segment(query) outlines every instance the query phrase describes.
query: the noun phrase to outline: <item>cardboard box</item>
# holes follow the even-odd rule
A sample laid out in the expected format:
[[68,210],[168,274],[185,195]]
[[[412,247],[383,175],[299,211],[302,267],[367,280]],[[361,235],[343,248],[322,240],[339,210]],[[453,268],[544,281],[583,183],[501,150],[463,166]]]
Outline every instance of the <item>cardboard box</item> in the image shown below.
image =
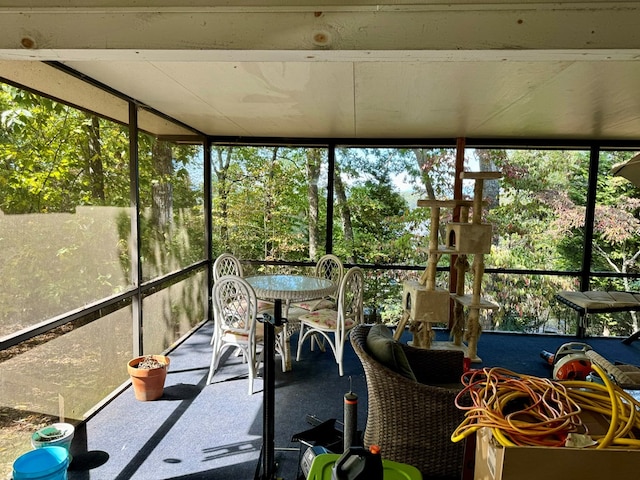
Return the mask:
[[490,428],[481,428],[476,434],[476,453],[474,475],[474,480],[573,480],[634,479],[640,477],[640,450],[609,448],[604,449],[582,448],[502,447],[494,440]]

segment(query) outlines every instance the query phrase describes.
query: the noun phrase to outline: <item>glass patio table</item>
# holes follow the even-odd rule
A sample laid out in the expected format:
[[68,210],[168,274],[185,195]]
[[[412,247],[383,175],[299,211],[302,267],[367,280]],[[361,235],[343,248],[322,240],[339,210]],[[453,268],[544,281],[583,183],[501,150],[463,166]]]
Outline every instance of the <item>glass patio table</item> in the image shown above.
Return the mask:
[[256,480],[274,480],[276,475],[274,438],[275,432],[274,426],[275,416],[275,327],[283,326],[282,307],[282,301],[302,301],[326,296],[335,292],[338,287],[335,283],[327,279],[309,276],[281,274],[246,277],[246,281],[252,286],[258,298],[274,300],[274,314],[273,318],[265,316],[264,333],[264,377],[263,400],[263,441],[260,459],[261,465],[261,475],[259,465],[256,471]]

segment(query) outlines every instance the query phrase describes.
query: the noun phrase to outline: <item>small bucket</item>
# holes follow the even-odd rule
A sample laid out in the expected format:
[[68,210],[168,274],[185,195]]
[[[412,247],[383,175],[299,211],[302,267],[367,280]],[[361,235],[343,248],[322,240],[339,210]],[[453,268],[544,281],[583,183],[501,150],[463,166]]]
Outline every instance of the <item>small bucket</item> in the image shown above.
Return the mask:
[[[72,441],[74,437],[74,433],[75,429],[73,425],[68,423],[54,423],[35,432],[31,437],[31,443],[34,448],[41,448],[49,446],[60,446],[65,448],[70,451]],[[71,454],[69,457],[69,461],[71,461]]]
[[13,480],[67,480],[67,470],[69,463],[69,453],[64,447],[56,446],[40,448],[27,452],[16,459],[13,464]]

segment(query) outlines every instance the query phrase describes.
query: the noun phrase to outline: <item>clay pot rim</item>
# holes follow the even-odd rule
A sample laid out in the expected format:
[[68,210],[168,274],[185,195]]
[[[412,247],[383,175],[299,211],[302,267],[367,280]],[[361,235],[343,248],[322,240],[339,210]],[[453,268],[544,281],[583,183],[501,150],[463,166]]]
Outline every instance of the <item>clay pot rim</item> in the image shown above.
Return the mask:
[[127,367],[129,374],[133,376],[148,376],[156,374],[167,370],[170,363],[170,359],[168,356],[160,355],[152,355],[153,358],[165,364],[161,367],[153,368],[152,369],[138,368],[137,365],[148,355],[143,355],[132,359],[128,362]]

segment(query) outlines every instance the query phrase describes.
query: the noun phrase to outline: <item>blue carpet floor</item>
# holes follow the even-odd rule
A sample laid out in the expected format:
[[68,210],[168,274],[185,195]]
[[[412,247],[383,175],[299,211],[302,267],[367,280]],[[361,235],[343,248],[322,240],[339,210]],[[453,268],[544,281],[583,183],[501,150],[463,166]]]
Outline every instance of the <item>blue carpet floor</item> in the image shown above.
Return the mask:
[[[93,480],[218,479],[253,479],[262,443],[262,415],[263,381],[258,377],[254,382],[254,395],[247,394],[246,367],[239,357],[229,355],[216,373],[212,384],[205,386],[210,359],[211,326],[206,324],[171,354],[171,364],[163,397],[153,402],[135,401],[131,388],[125,391],[78,430],[73,447],[74,459],[69,471],[69,480],[89,479]],[[334,418],[343,421],[343,395],[351,388],[360,397],[358,427],[363,430],[366,419],[366,386],[361,365],[350,347],[346,350],[344,376],[340,377],[331,352],[310,351],[306,343],[301,362],[293,362],[293,370],[284,374],[276,358],[276,380],[275,443],[279,477],[295,479],[298,466],[298,442],[290,441],[293,434],[312,428],[306,420],[307,413],[323,420]]]
[[[211,324],[205,324],[170,354],[171,364],[163,397],[153,402],[137,402],[130,387],[77,429],[72,450],[74,457],[68,475],[69,480],[138,480],[253,479],[262,443],[262,378],[255,379],[253,396],[247,394],[246,368],[238,357],[228,356],[214,377],[214,383],[205,386],[211,352],[210,340]],[[323,420],[343,417],[343,395],[351,388],[359,397],[358,428],[363,431],[366,420],[366,384],[361,364],[349,344],[345,348],[344,377],[339,377],[337,367],[330,352],[310,351],[306,343],[301,361],[293,361],[293,371],[282,373],[277,359],[276,388],[275,439],[278,476],[287,480],[295,480],[298,467],[298,443],[290,441],[293,434],[310,428],[305,416],[312,414]],[[501,366],[518,373],[551,377],[551,368],[539,357],[542,350],[555,352],[560,345],[576,339],[557,336],[537,336],[514,334],[484,333],[479,340],[478,354],[484,362],[471,367]],[[640,341],[627,346],[618,339],[599,339],[582,339],[610,361],[640,365]],[[438,332],[436,340],[447,340],[447,332]]]

